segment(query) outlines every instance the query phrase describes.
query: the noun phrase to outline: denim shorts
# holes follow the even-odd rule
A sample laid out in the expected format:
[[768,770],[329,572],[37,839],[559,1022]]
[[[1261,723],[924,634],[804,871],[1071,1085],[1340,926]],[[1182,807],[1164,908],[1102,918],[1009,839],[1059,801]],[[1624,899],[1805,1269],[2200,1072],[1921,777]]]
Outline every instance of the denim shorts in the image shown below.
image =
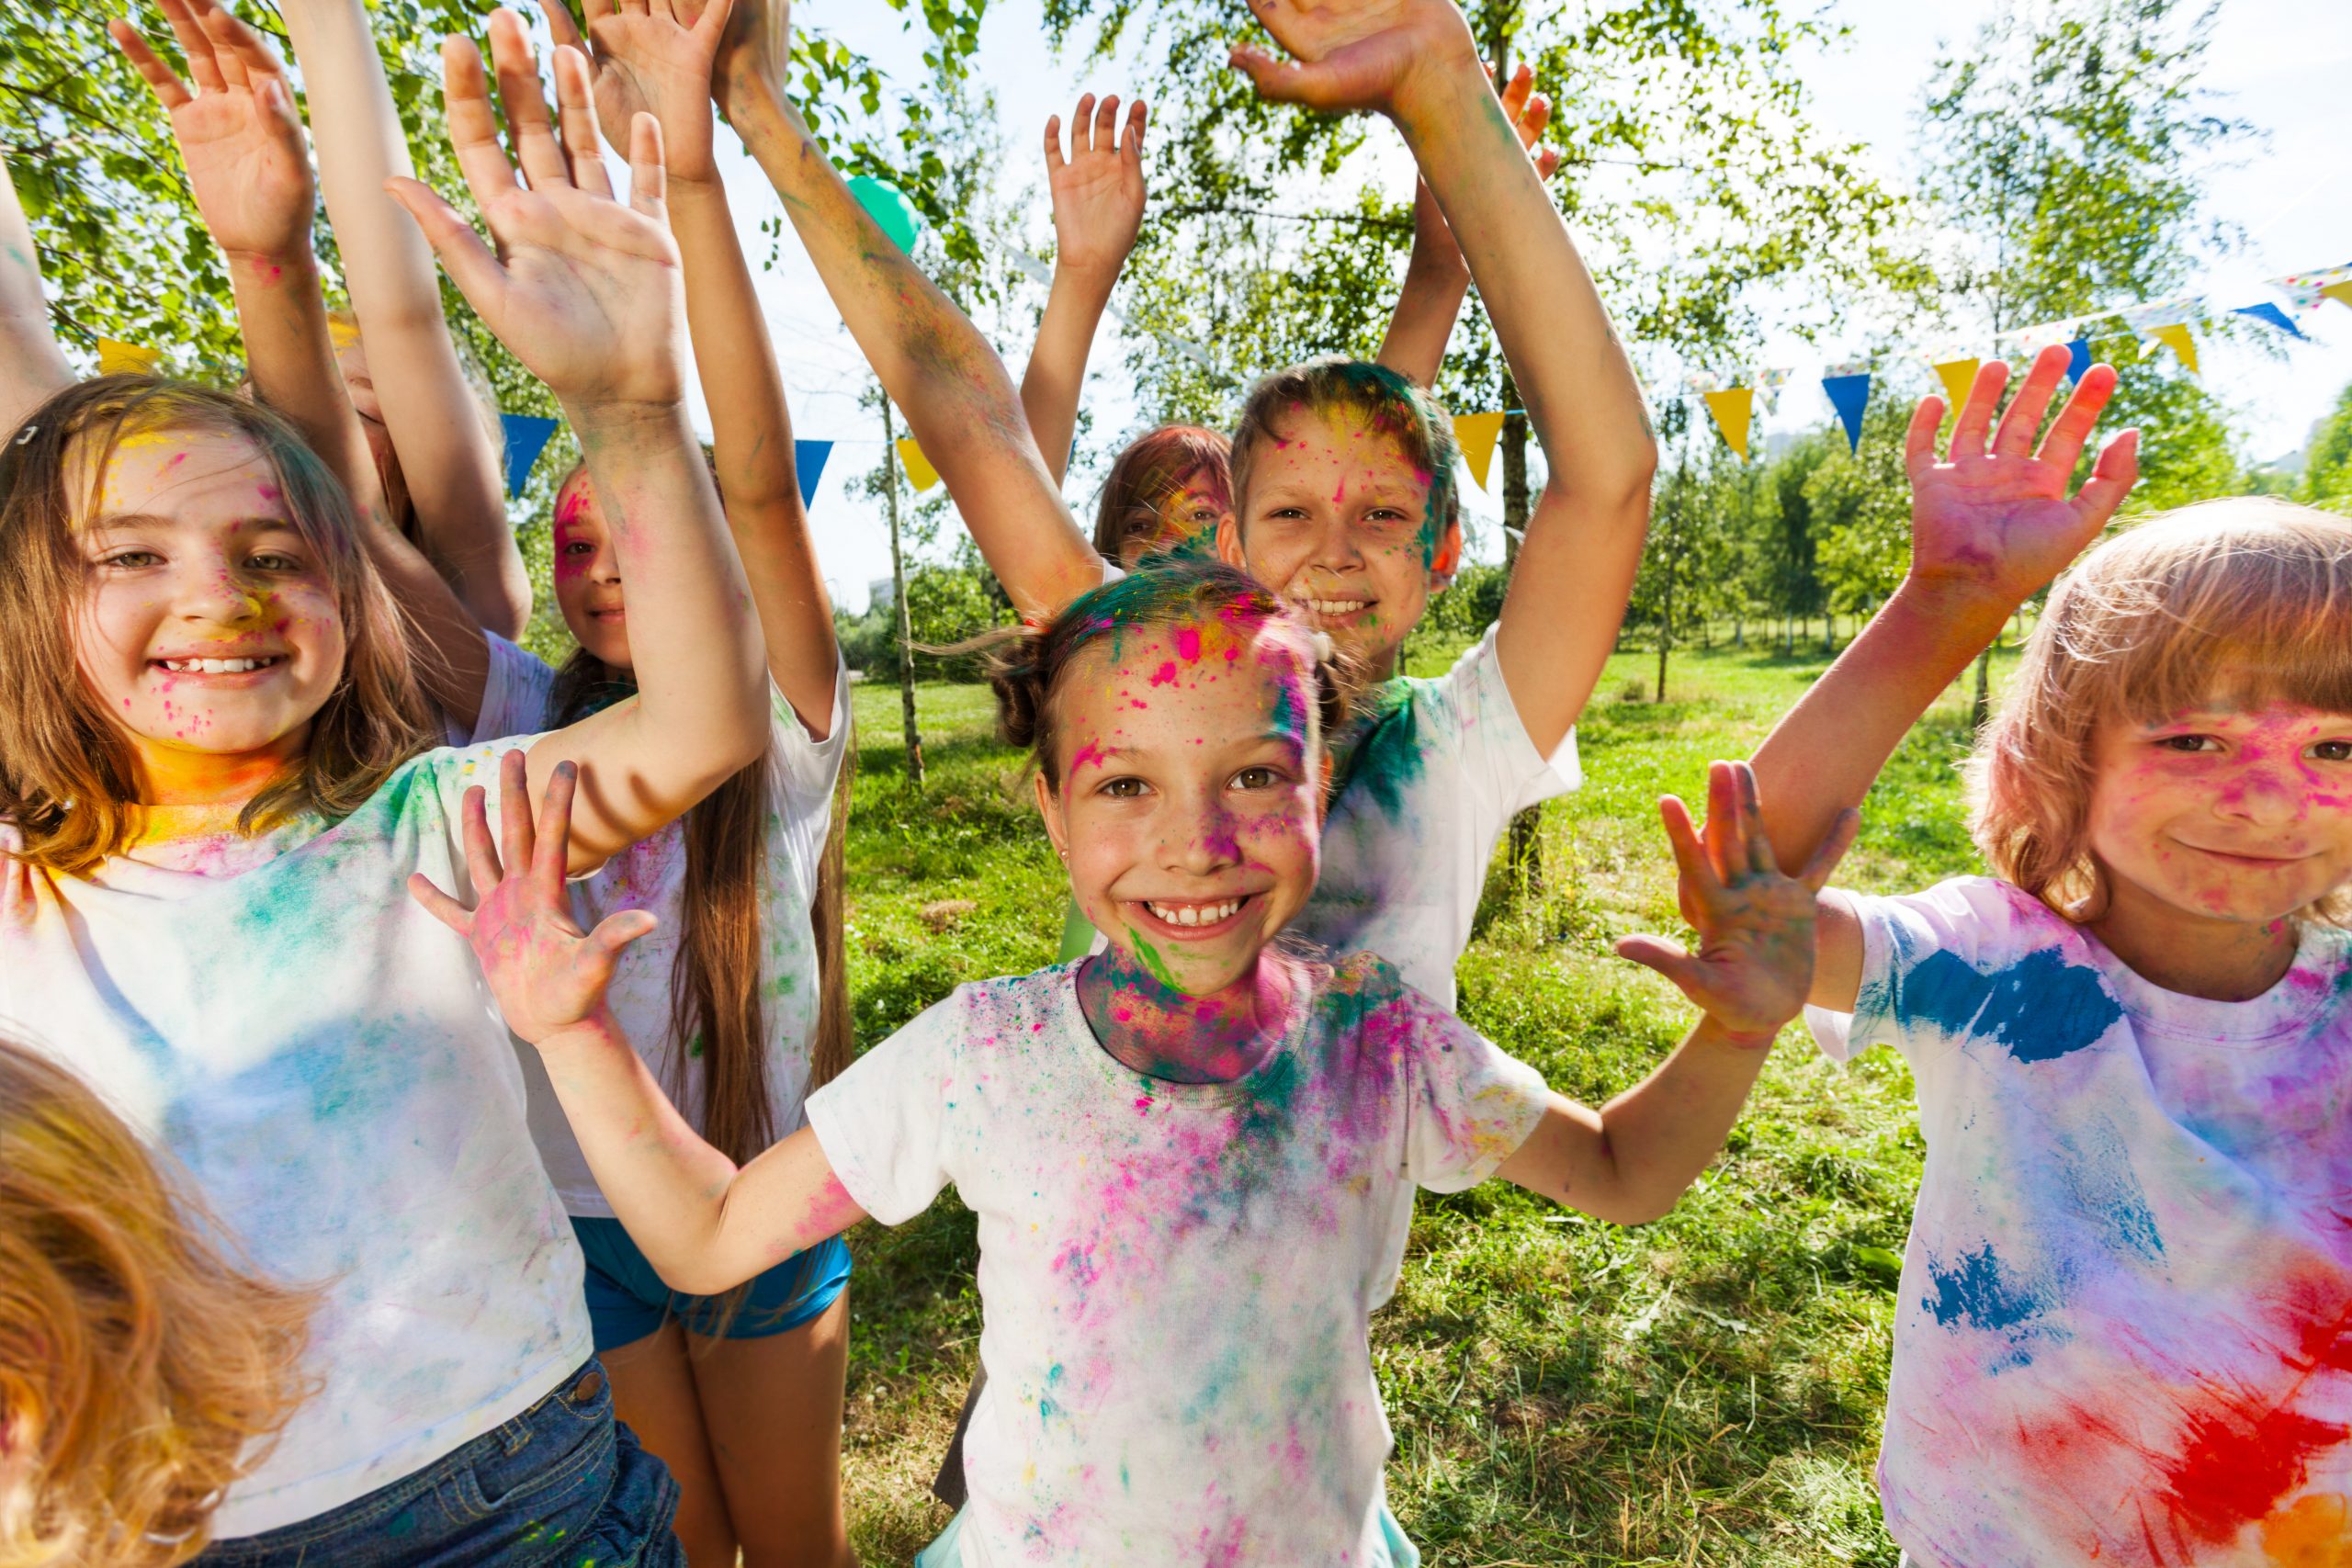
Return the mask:
[[215,1542],[194,1561],[206,1568],[684,1568],[685,1559],[671,1528],[679,1491],[662,1461],[644,1451],[628,1428],[614,1421],[609,1381],[594,1359],[531,1407],[425,1468],[328,1513],[267,1532]]
[[839,1236],[831,1237],[757,1275],[731,1319],[724,1315],[724,1297],[689,1295],[670,1290],[616,1219],[575,1216],[571,1220],[586,1258],[584,1288],[596,1352],[607,1353],[647,1337],[674,1316],[691,1332],[711,1337],[743,1339],[774,1336],[802,1326],[828,1310],[844,1291],[852,1269],[850,1250]]

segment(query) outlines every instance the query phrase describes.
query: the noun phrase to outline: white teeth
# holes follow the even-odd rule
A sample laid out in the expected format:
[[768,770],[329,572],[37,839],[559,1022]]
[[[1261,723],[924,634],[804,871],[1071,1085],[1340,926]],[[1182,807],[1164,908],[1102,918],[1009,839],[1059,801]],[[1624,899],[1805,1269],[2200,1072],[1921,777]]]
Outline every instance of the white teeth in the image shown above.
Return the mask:
[[232,673],[249,672],[277,661],[277,657],[266,658],[166,660],[161,661],[166,670],[178,673]]
[[1237,913],[1240,907],[1240,900],[1230,900],[1210,905],[1166,905],[1147,901],[1147,907],[1159,918],[1170,924],[1181,926],[1198,926],[1214,924]]
[[1303,602],[1308,609],[1320,615],[1338,616],[1354,613],[1367,607],[1369,601],[1310,598]]

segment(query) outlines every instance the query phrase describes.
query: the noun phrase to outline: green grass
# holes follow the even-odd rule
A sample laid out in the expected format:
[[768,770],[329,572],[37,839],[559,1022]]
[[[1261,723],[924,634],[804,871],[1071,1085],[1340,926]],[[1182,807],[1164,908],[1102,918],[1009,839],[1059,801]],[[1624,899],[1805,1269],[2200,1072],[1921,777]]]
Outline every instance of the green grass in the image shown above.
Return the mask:
[[[1396,1300],[1374,1320],[1374,1356],[1398,1447],[1389,1468],[1390,1503],[1432,1566],[1894,1563],[1871,1481],[1889,1353],[1895,1269],[1922,1160],[1908,1070],[1883,1052],[1842,1073],[1819,1060],[1799,1027],[1785,1035],[1726,1151],[1667,1220],[1632,1231],[1591,1221],[1495,1182],[1458,1197],[1422,1196]],[[1586,786],[1543,811],[1535,878],[1514,873],[1498,856],[1460,974],[1462,1016],[1571,1095],[1597,1101],[1636,1080],[1680,1039],[1691,1012],[1670,987],[1611,954],[1611,941],[1629,930],[1676,931],[1671,860],[1655,814],[1659,793],[1701,796],[1709,759],[1747,756],[1827,660],[1721,650],[1676,654],[1665,704],[1645,702],[1656,656],[1635,651],[1614,660],[1579,732]],[[1053,957],[1065,885],[1035,819],[1020,759],[995,742],[985,688],[940,685],[918,694],[929,779],[920,795],[907,788],[896,688],[859,688],[860,770],[850,844],[851,967],[861,1039],[872,1043],[964,980],[1029,971]],[[973,1219],[950,1196],[906,1227],[858,1229],[846,1475],[855,1540],[868,1563],[904,1563],[946,1521],[926,1491],[972,1369],[978,1325]],[[1964,832],[1955,761],[1965,749],[1965,703],[1957,690],[1913,733],[1880,783],[1839,884],[1871,891],[1911,890],[1977,866]],[[1442,670],[1456,646],[1414,647],[1414,671]]]

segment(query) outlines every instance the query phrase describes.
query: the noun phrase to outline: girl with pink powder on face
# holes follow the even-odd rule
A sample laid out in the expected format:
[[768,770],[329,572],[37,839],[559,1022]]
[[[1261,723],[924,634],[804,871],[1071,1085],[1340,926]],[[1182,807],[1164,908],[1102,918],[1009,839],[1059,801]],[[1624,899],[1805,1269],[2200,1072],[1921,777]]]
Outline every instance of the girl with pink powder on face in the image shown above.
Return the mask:
[[[1834,841],[1799,881],[1772,871],[1763,839],[1739,836],[1740,863],[1720,878],[1704,863],[1681,805],[1665,802],[1666,827],[1700,887],[1698,951],[1637,936],[1620,951],[1668,975],[1706,1010],[1687,1041],[1645,1081],[1597,1111],[1565,1099],[1366,953],[1331,959],[1282,937],[1313,888],[1328,770],[1322,737],[1340,709],[1316,635],[1271,594],[1227,566],[1187,561],[1103,586],[1009,645],[996,678],[1007,733],[1034,749],[1037,803],[1080,906],[1111,944],[1088,961],[959,988],[811,1097],[808,1126],[738,1168],[672,1111],[603,1001],[614,963],[653,922],[631,913],[582,933],[561,888],[568,795],[560,781],[539,809],[536,840],[473,833],[474,911],[418,879],[417,896],[470,940],[514,1031],[535,1043],[604,1189],[665,1279],[682,1291],[718,1291],[865,1216],[902,1224],[952,1184],[978,1215],[987,1382],[975,1412],[968,1505],[924,1564],[1410,1563],[1418,1559],[1381,1502],[1388,1435],[1370,1361],[1366,1317],[1394,1289],[1417,1187],[1457,1191],[1496,1176],[1605,1219],[1632,1224],[1664,1213],[1715,1151],[1809,978],[1813,892],[1837,854]],[[1718,763],[1710,784],[1718,817],[1754,819],[1745,772]],[[525,819],[521,770],[503,779],[507,822]]]

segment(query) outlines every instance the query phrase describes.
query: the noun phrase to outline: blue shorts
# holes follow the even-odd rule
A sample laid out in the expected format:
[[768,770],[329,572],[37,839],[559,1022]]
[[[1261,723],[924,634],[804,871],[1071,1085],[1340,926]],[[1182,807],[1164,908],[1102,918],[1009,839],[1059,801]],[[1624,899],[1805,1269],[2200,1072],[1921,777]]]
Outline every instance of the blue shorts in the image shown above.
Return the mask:
[[617,1219],[574,1216],[571,1219],[586,1258],[585,1293],[596,1351],[604,1354],[650,1337],[673,1316],[690,1332],[711,1337],[754,1338],[787,1332],[810,1322],[830,1308],[845,1289],[851,1271],[850,1251],[840,1236],[831,1237],[755,1277],[730,1321],[723,1316],[724,1297],[689,1295],[669,1290]]
[[423,1469],[327,1513],[265,1533],[215,1541],[194,1561],[198,1568],[527,1568],[593,1562],[600,1568],[684,1568],[685,1559],[671,1528],[679,1492],[664,1465],[613,1418],[610,1383],[593,1359],[533,1406]]

